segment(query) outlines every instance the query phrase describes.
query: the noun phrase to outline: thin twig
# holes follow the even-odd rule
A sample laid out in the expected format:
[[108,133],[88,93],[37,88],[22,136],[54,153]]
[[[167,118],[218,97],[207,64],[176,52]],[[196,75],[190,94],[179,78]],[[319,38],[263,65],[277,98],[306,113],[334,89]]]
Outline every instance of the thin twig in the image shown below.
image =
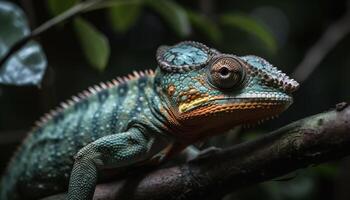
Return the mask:
[[143,2],[145,0],[123,0],[125,1],[119,0],[120,1],[112,0],[102,2],[99,4],[93,7],[91,7],[83,11],[84,12],[88,12],[101,9],[117,6],[128,4],[139,4]]
[[19,40],[13,45],[11,47],[7,53],[1,58],[0,63],[0,67],[4,65],[7,60],[11,57],[11,55],[15,53],[31,40],[34,39],[42,33],[48,30],[58,24],[84,11],[85,10],[90,8],[105,0],[89,0],[91,1],[86,1],[78,4],[72,7],[66,11],[59,15],[49,20],[41,25],[35,29],[28,35]]
[[346,35],[350,33],[350,10],[349,7],[347,13],[340,19],[329,27],[323,34],[320,38],[307,52],[300,64],[296,68],[292,75],[293,79],[294,78],[300,83],[304,82],[311,74],[326,56]]

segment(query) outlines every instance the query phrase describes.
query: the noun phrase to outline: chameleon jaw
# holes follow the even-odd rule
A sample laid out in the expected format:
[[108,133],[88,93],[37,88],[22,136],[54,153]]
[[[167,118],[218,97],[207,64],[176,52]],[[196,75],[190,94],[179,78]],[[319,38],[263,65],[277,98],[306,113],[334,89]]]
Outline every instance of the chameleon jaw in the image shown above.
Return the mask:
[[[226,116],[226,117],[235,121],[243,119],[247,119],[247,123],[253,123],[263,119],[269,118],[277,115],[287,109],[292,102],[292,97],[286,95],[285,97],[275,98],[233,98],[211,97],[202,97],[192,101],[188,103],[184,103],[179,106],[180,120],[200,119],[215,117],[221,117]],[[239,115],[241,119],[233,119],[238,117],[239,117]],[[246,118],[242,116],[247,115]]]

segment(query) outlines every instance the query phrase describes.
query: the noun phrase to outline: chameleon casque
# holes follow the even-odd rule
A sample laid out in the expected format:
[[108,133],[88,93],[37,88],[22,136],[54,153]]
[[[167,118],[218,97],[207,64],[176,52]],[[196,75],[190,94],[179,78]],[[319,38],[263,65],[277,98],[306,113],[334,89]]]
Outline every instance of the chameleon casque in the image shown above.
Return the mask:
[[92,199],[96,184],[104,175],[104,171],[117,170],[126,167],[164,161],[177,154],[190,145],[213,135],[213,133],[224,132],[238,125],[255,123],[259,121],[279,114],[290,106],[292,102],[291,93],[298,88],[298,83],[258,56],[239,56],[221,53],[198,42],[187,41],[171,46],[160,46],[157,52],[158,67],[155,72],[151,71],[140,72],[93,87],[64,103],[60,107],[43,117],[27,137],[12,159],[2,180],[0,196],[1,200],[38,199],[68,190],[67,199],[72,200]]

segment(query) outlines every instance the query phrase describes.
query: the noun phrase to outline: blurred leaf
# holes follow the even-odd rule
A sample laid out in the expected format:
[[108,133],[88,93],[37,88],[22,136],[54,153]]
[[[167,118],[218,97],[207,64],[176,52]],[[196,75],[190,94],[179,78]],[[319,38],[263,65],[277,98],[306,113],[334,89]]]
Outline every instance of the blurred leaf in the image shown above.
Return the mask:
[[187,14],[191,23],[196,28],[201,31],[201,33],[205,35],[207,37],[214,42],[220,42],[222,38],[222,34],[220,30],[216,24],[207,17],[191,11],[189,10],[187,10]]
[[128,3],[122,4],[109,8],[108,13],[109,18],[112,26],[115,31],[124,33],[125,32],[129,30],[130,28],[135,22],[139,16],[140,15],[141,7],[142,6],[140,2],[131,2],[133,3]]
[[[0,83],[16,85],[39,85],[41,81],[47,65],[47,61],[42,49],[38,43],[34,41],[31,41],[15,53],[7,60],[3,66],[0,66]],[[1,26],[0,33],[0,57],[4,56],[12,45],[14,45],[17,41],[30,34],[30,30],[23,12],[18,6],[9,2],[0,1],[0,22]]]
[[313,199],[316,188],[315,181],[309,176],[305,174],[302,175],[304,176],[298,176],[295,178],[289,181],[281,182],[269,181],[261,185],[267,193],[268,194],[265,198],[260,196],[261,197],[257,199],[283,200],[287,199],[290,200],[308,200]]
[[65,11],[71,7],[81,1],[79,0],[47,0],[47,6],[50,13],[54,16],[55,16]]
[[322,176],[326,178],[331,179],[335,177],[339,172],[339,170],[338,165],[327,163],[320,165],[313,168],[313,172],[317,174],[318,176]]
[[255,129],[257,130],[250,129],[249,131],[249,129],[245,131],[243,135],[242,133],[242,141],[248,141],[256,139],[261,136],[267,133],[261,130]]
[[250,34],[253,35],[261,41],[266,47],[269,51],[273,53],[276,52],[277,48],[277,44],[276,40],[270,31],[266,26],[255,19],[249,16],[241,14],[223,14],[220,19],[222,23],[222,24],[236,28],[237,28]]
[[89,63],[96,69],[100,71],[104,70],[107,64],[110,53],[110,48],[109,43],[107,38],[91,24],[83,19],[78,17],[74,21],[74,27],[81,45],[84,54]]
[[174,1],[168,0],[147,0],[148,5],[163,17],[163,18],[168,24],[180,37],[184,37],[189,35],[191,33],[191,29],[188,17],[184,9],[176,3]]

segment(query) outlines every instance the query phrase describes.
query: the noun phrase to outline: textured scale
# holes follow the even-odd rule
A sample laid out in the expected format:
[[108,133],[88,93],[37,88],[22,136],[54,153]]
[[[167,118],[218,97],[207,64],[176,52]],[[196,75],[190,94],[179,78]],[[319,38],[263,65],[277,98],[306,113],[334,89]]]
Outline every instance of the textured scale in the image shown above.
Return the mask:
[[[60,107],[49,114],[44,116],[26,139],[9,165],[9,169],[13,172],[12,176],[5,177],[3,181],[2,187],[12,187],[11,182],[16,181],[14,184],[27,184],[29,188],[27,192],[38,191],[43,192],[46,186],[47,190],[63,191],[66,187],[67,183],[70,173],[71,167],[67,167],[73,164],[73,157],[77,152],[81,148],[100,137],[123,131],[127,128],[128,123],[141,115],[149,115],[148,103],[146,100],[145,95],[153,96],[153,88],[148,86],[152,83],[154,76],[152,71],[134,75],[120,82],[116,82],[109,87],[103,86],[90,87],[88,91],[82,94],[80,99],[73,102],[62,103]],[[51,185],[45,184],[47,178],[60,184]],[[32,181],[35,176],[38,183]],[[73,96],[73,100],[77,98]]]
[[164,60],[172,65],[178,66],[189,65],[196,65],[204,63],[208,60],[208,56],[206,52],[202,50],[187,44],[183,44],[176,47],[178,48],[173,48],[168,50],[164,53],[163,58]]
[[298,83],[284,74],[265,60],[256,56],[246,56],[240,57],[230,54],[223,54],[198,42],[185,41],[173,46],[160,46],[156,55],[158,66],[157,71],[135,72],[127,76],[91,87],[75,96],[41,118],[13,157],[1,182],[0,200],[37,199],[69,190],[67,199],[74,200],[91,199],[97,182],[109,177],[104,171],[116,171],[129,166],[141,166],[145,164],[159,163],[177,154],[189,145],[206,138],[214,133],[225,132],[235,126],[259,122],[279,114],[292,103],[291,93],[298,88]]

